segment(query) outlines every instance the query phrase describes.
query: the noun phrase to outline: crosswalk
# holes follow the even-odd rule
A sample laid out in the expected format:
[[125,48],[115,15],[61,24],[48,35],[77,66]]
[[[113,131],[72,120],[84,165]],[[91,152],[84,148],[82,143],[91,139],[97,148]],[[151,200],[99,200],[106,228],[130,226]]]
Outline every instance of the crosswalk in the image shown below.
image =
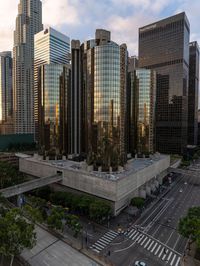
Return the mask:
[[91,246],[90,247],[92,250],[98,253],[101,251],[113,241],[118,235],[118,233],[112,230],[109,230],[109,231],[105,233],[102,237]]
[[143,233],[134,228],[130,229],[132,230],[127,231],[124,233],[125,235],[136,243],[140,245],[147,250],[159,258],[163,261],[165,261],[167,265],[174,266],[178,266],[180,265],[181,255],[176,252],[170,248],[164,245],[159,241],[146,234]]

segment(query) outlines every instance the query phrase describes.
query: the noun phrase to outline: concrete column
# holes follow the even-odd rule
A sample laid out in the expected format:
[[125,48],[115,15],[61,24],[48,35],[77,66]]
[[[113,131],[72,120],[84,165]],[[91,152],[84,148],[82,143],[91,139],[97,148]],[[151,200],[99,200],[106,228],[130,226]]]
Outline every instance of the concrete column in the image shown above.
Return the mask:
[[151,194],[151,187],[147,185],[146,188],[146,193],[149,197]]
[[140,189],[139,192],[139,197],[141,197],[145,199],[146,199],[146,190],[144,189]]

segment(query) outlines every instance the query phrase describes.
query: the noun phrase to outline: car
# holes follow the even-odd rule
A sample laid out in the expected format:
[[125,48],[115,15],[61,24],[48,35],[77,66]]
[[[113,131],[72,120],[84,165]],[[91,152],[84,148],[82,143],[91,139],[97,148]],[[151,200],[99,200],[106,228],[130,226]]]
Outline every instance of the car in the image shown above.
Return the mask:
[[181,193],[184,191],[181,189],[178,191]]
[[184,185],[187,185],[187,182],[185,182]]
[[145,262],[141,261],[136,261],[134,265],[137,266],[147,266],[147,264]]

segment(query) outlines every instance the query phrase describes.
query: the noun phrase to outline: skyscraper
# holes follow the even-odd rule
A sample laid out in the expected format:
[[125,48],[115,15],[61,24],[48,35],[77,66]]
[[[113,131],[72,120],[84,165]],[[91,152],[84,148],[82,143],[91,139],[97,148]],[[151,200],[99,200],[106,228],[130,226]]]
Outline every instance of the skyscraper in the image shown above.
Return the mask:
[[69,37],[59,32],[52,28],[49,27],[36,34],[34,38],[34,111],[35,133],[35,140],[38,140],[38,70],[40,66],[47,64],[63,64],[61,65],[69,64],[70,60],[69,56],[70,52],[70,41]]
[[10,50],[5,52],[1,52],[0,55],[0,123],[5,122],[12,118],[13,112],[13,97],[12,78],[12,59]]
[[147,155],[150,153],[154,153],[155,149],[154,143],[155,139],[155,127],[154,129],[155,123],[155,115],[156,93],[156,72],[152,70],[142,69],[138,69],[134,71],[134,76],[133,89],[135,90],[134,95],[134,103],[133,103],[135,112],[134,116],[135,128],[135,149],[138,154],[142,154]]
[[42,150],[48,151],[52,151],[56,152],[60,154],[64,154],[68,153],[68,101],[68,94],[70,90],[71,82],[71,70],[69,65],[57,64],[46,64],[39,67],[38,72],[38,115],[39,133],[39,145]]
[[14,33],[13,63],[13,78],[14,100],[14,114],[15,132],[19,134],[28,133],[34,133],[34,92],[33,88],[34,84],[33,80],[34,50],[34,35],[43,29],[42,20],[42,4],[40,0],[20,0],[18,7],[18,14],[16,20],[16,27]]
[[189,48],[189,80],[188,101],[188,144],[193,145],[197,145],[198,131],[198,98],[199,92],[198,94],[199,88],[199,47],[197,42],[191,42]]
[[166,153],[182,153],[187,144],[188,107],[188,90],[189,68],[189,42],[190,28],[188,20],[184,12],[179,14],[148,25],[139,29],[139,67],[157,70],[157,88],[156,111],[156,150]]
[[109,166],[116,167],[116,165],[123,164],[126,160],[127,156],[126,137],[126,112],[127,74],[128,58],[127,49],[125,44],[119,46],[111,40],[109,31],[98,29],[96,32],[95,40],[88,41],[84,45],[85,60],[83,74],[83,84],[86,91],[85,95],[86,105],[86,131],[88,151],[89,157],[95,158],[96,163],[102,166],[104,170],[108,170]]
[[80,41],[78,40],[72,40],[71,45],[71,55],[72,77],[72,81],[70,95],[70,126],[69,124],[70,130],[70,154],[79,155],[82,151],[81,141],[82,123],[82,110],[83,102],[81,84],[82,86],[81,65],[81,52]]

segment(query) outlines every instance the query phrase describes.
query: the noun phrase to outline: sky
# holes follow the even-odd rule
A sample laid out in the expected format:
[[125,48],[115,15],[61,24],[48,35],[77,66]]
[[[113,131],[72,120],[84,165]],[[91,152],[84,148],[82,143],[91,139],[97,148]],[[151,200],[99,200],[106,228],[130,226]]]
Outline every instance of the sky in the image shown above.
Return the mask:
[[[175,14],[180,12],[185,11],[189,19],[191,32],[190,39],[192,41],[196,40],[200,42],[200,21],[199,17],[200,7],[200,0],[117,0],[42,0],[43,6],[43,24],[46,26],[50,26],[58,30],[67,35],[72,39],[79,39],[82,41],[93,38],[95,33],[95,28],[103,28],[111,31],[112,40],[120,44],[127,43],[129,55],[138,55],[138,28],[161,19]],[[12,50],[13,42],[13,33],[15,26],[15,20],[17,13],[17,6],[20,0],[0,0],[0,51]]]

